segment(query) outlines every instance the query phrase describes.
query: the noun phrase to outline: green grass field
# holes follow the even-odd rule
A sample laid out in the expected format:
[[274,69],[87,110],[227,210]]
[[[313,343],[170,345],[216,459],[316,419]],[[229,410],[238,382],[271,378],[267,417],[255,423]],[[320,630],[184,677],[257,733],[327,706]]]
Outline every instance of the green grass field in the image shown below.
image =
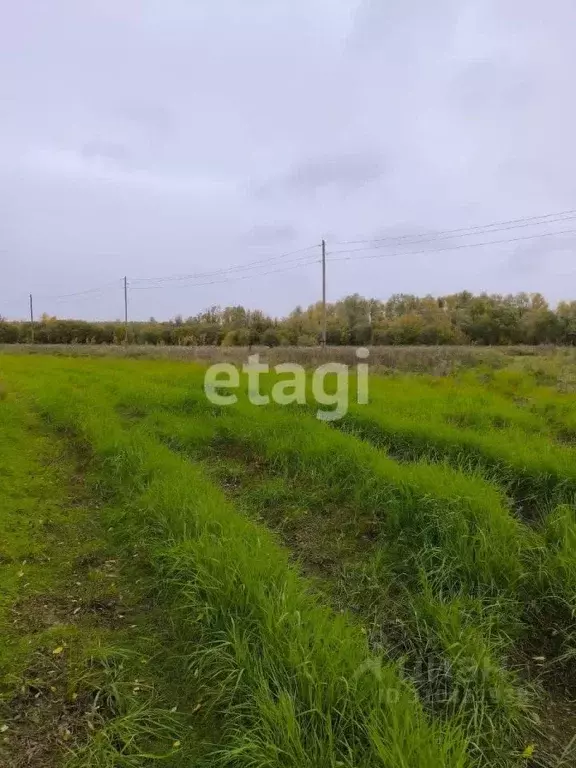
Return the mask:
[[[210,403],[203,390],[204,367],[191,361],[0,355],[0,765],[112,768],[116,766],[346,768],[558,768],[576,765],[576,403],[567,362],[509,359],[505,365],[455,367],[446,376],[404,372],[371,377],[369,405],[352,404],[343,420],[326,423],[314,417],[315,406],[252,406],[243,379],[237,404],[223,408]],[[272,373],[264,382],[268,392],[278,377]]]

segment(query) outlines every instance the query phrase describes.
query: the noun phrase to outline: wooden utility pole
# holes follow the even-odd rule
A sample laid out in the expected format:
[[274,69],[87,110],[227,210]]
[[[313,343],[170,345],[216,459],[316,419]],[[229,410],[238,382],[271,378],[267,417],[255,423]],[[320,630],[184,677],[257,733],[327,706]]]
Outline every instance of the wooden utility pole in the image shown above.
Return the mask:
[[32,294],[29,294],[30,317],[31,329],[31,343],[34,343],[34,323],[33,302],[33,298]]
[[372,347],[373,343],[373,300],[371,299],[369,300],[368,311],[369,337],[369,343]]
[[322,347],[326,346],[327,325],[326,306],[326,244],[324,239],[322,239],[321,248],[322,246],[322,314],[323,312],[322,321]]
[[125,344],[128,345],[128,297],[127,282],[127,278],[128,277],[124,276],[124,294],[125,316]]

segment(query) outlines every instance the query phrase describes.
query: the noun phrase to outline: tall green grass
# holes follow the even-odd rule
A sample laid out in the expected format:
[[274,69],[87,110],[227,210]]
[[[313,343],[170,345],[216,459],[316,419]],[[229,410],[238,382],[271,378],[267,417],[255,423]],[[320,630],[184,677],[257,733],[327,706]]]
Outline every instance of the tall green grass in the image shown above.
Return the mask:
[[536,652],[547,659],[542,671],[544,675],[563,679],[564,685],[570,689],[572,696],[576,689],[576,510],[572,507],[564,505],[556,508],[545,517],[542,532],[543,544],[532,553],[532,573],[535,586],[531,609],[533,621],[540,629],[539,637],[543,640]]
[[527,412],[486,391],[450,380],[435,382],[402,379],[398,381],[374,381],[371,389],[372,399],[368,406],[352,405],[348,414],[336,426],[359,435],[404,460],[415,460],[423,457],[435,460],[447,460],[456,466],[487,469],[519,503],[524,515],[537,516],[537,508],[564,501],[573,503],[576,493],[576,451],[556,443],[546,423],[539,415]]
[[186,649],[179,662],[183,683],[203,688],[201,705],[222,714],[223,743],[211,760],[229,766],[391,767],[469,766],[466,738],[454,725],[429,721],[413,690],[390,661],[370,655],[365,637],[358,627],[322,606],[288,561],[288,555],[267,531],[240,516],[200,470],[158,443],[144,425],[133,424],[126,429],[109,405],[109,394],[95,385],[74,389],[67,374],[48,368],[32,380],[19,378],[53,428],[63,431],[92,456],[95,485],[117,512],[108,523],[129,546],[136,546],[155,571],[159,595],[171,607],[174,634]]
[[[184,421],[180,414],[157,414],[149,420],[171,446],[197,457],[209,447],[217,458],[242,456],[248,466],[257,467],[258,476],[271,477],[270,483],[253,482],[252,504],[264,520],[279,514],[295,515],[295,528],[303,527],[302,535],[311,537],[304,550],[325,568],[321,557],[334,557],[325,536],[345,536],[351,545],[367,531],[375,532],[374,555],[369,548],[355,559],[356,574],[341,575],[337,566],[331,576],[340,579],[337,594],[343,605],[358,612],[367,624],[371,639],[384,633],[384,647],[406,660],[408,673],[416,680],[421,695],[436,713],[464,724],[476,753],[491,765],[507,765],[528,727],[531,703],[515,674],[502,665],[511,644],[510,632],[517,632],[521,605],[511,597],[522,585],[523,573],[519,555],[522,527],[500,503],[499,493],[482,481],[461,477],[449,467],[399,466],[369,446],[330,430],[308,416],[236,410],[213,418],[213,434],[208,433],[209,416]],[[494,507],[474,501],[479,490],[488,491]],[[463,613],[460,622],[455,620],[467,600],[475,605],[476,613]],[[387,612],[403,625],[400,639],[398,623],[387,623]],[[310,518],[329,518],[310,526]],[[369,593],[378,595],[371,603],[366,597]],[[349,554],[342,548],[337,559]]]
[[[163,460],[153,462],[158,469],[171,454],[154,441],[158,435],[168,447],[185,453],[195,462],[240,466],[240,477],[252,476],[251,486],[235,496],[241,504],[277,527],[310,533],[305,519],[314,516],[326,533],[332,524],[334,540],[344,538],[354,550],[344,570],[333,568],[343,606],[352,608],[364,622],[373,643],[378,625],[383,626],[382,651],[406,658],[405,673],[415,681],[423,703],[450,723],[457,722],[467,735],[469,755],[487,765],[516,765],[530,726],[530,702],[508,658],[515,642],[542,641],[552,624],[560,642],[550,649],[550,665],[572,661],[573,590],[570,540],[576,527],[566,505],[550,515],[542,514],[543,524],[530,529],[513,514],[503,492],[475,469],[488,466],[464,451],[447,456],[457,467],[436,461],[405,461],[424,455],[438,459],[440,452],[405,452],[400,463],[356,435],[342,433],[316,421],[305,409],[254,408],[246,403],[245,393],[236,407],[222,409],[208,404],[202,392],[202,371],[190,366],[86,363],[69,367],[61,388],[89,386],[103,413],[127,439],[142,441]],[[126,539],[145,541],[175,530],[187,540],[191,533],[178,515],[159,524],[155,510],[171,510],[182,489],[174,490],[160,503],[155,489],[149,506],[146,492],[137,495],[146,510],[133,533],[130,510],[122,523]],[[502,440],[516,433],[531,447],[550,438],[539,416],[501,421],[505,408],[499,401],[490,414],[491,434]],[[549,483],[540,462],[533,495],[534,504],[555,498],[566,477],[565,468]],[[116,493],[123,495],[140,476],[152,484],[156,471],[144,461],[145,471],[134,466],[121,478]],[[469,431],[475,439],[487,430],[486,420],[473,418],[475,400],[471,400],[469,429],[446,424],[451,437]],[[175,575],[178,594],[184,594],[184,576],[157,552],[152,559],[161,564],[168,584]],[[380,680],[379,660],[369,656],[359,668]],[[433,437],[438,415],[431,412],[428,424],[422,410],[419,425]],[[364,553],[355,551],[356,540],[367,537],[371,543]],[[112,451],[114,472],[125,463],[123,457]],[[500,451],[494,478],[505,479]],[[212,572],[202,577],[202,584],[218,579]],[[172,485],[177,484],[170,471],[164,473]],[[398,407],[397,419],[410,421]],[[309,553],[317,543],[314,539],[306,544]],[[347,547],[330,550],[338,557]],[[188,562],[181,551],[176,562]],[[459,413],[468,413],[462,400]],[[54,367],[50,378],[61,376]],[[383,408],[382,402],[365,410]],[[317,542],[320,555],[325,543]],[[101,490],[111,489],[107,480]]]
[[444,589],[458,591],[463,587],[486,594],[517,590],[526,576],[521,560],[522,543],[531,533],[511,513],[501,492],[479,476],[468,475],[444,464],[417,463],[403,464],[388,457],[365,442],[330,429],[308,414],[277,408],[259,408],[243,403],[210,417],[214,407],[203,403],[201,395],[195,402],[192,394],[186,394],[178,407],[155,413],[148,422],[170,442],[201,454],[201,450],[245,455],[248,460],[258,461],[287,482],[307,487],[309,502],[314,503],[313,488],[321,504],[351,504],[351,514],[370,512],[377,521],[377,534],[393,547],[408,579],[418,565],[440,580]]
[[[386,548],[396,569],[408,583],[412,576],[413,590],[407,601],[414,609],[414,618],[405,635],[418,639],[413,648],[402,648],[417,659],[437,655],[438,678],[445,677],[441,666],[448,664],[450,682],[446,710],[453,713],[458,700],[458,715],[467,719],[467,730],[474,738],[498,727],[502,744],[513,744],[526,725],[530,709],[522,686],[512,670],[506,668],[505,659],[511,648],[508,633],[514,630],[515,620],[523,611],[526,622],[523,633],[537,644],[550,633],[544,619],[538,629],[531,626],[536,617],[549,616],[556,601],[545,600],[541,581],[535,577],[536,569],[552,578],[554,594],[565,594],[562,582],[549,560],[549,552],[541,535],[513,519],[502,496],[488,483],[467,476],[460,486],[453,481],[460,476],[448,467],[432,466],[433,483],[413,466],[404,466],[407,493],[401,483],[393,485],[393,494],[400,494],[406,513],[395,526],[387,517],[391,504],[383,503],[382,486],[391,484],[391,475],[381,469],[396,463],[378,456],[377,470],[371,461],[375,452],[357,440],[332,439],[326,426],[303,414],[252,408],[241,404],[233,409],[215,410],[199,397],[175,389],[149,404],[150,409],[162,408],[169,413],[155,414],[151,421],[171,445],[199,457],[212,450],[214,454],[241,457],[295,490],[293,502],[302,505],[324,504],[328,514],[338,505],[349,504],[357,513],[373,512],[379,520],[380,542],[394,542]],[[479,608],[464,630],[452,621],[453,635],[446,617],[458,615],[463,594],[490,594],[486,581],[478,582],[483,566],[494,566],[481,549],[480,566],[474,563],[472,580],[458,578],[449,557],[462,558],[457,527],[443,539],[443,545],[429,535],[429,526],[418,527],[431,496],[441,523],[450,526],[446,498],[457,507],[459,524],[469,516],[468,499],[476,499],[482,511],[476,524],[489,550],[498,553],[509,568],[516,552],[520,579],[495,578],[492,607],[479,600],[486,617]],[[511,540],[497,533],[491,537],[489,522],[494,511],[499,519],[513,520]],[[416,575],[424,572],[435,585],[435,593],[419,597]],[[269,497],[260,500],[259,508],[264,517],[266,504],[277,509],[279,484],[271,484]],[[563,634],[571,635],[572,616],[566,611],[558,618]],[[496,633],[498,614],[509,616],[512,626]],[[376,473],[380,492],[373,494],[374,483],[365,480]],[[390,577],[389,572],[377,582],[383,589]],[[486,754],[486,745],[478,738],[480,752]],[[557,647],[567,657],[566,645]],[[403,535],[410,543],[403,548]],[[499,569],[491,567],[491,578]]]
[[[241,457],[247,464],[283,483],[255,484],[261,512],[266,519],[265,508],[279,509],[294,488],[294,497],[287,500],[328,516],[345,504],[350,516],[360,518],[356,530],[346,523],[349,537],[358,535],[368,514],[375,522],[380,547],[385,547],[394,573],[373,571],[373,591],[384,591],[391,577],[399,584],[412,584],[412,590],[403,594],[403,601],[412,608],[402,652],[410,657],[412,668],[426,659],[428,673],[450,689],[446,692],[434,691],[434,708],[463,721],[479,755],[490,751],[485,737],[490,723],[492,747],[491,762],[508,759],[526,724],[528,701],[514,674],[502,667],[502,657],[509,643],[506,633],[492,631],[506,609],[508,623],[514,626],[519,607],[501,599],[502,590],[510,594],[522,583],[522,564],[511,556],[525,530],[509,513],[499,492],[483,480],[466,477],[448,467],[399,465],[363,443],[335,433],[306,414],[252,408],[244,404],[232,409],[213,409],[198,392],[162,385],[139,400],[139,417],[149,414],[146,422],[171,445],[197,458],[207,455]],[[462,591],[494,595],[491,604],[477,599],[475,619],[467,620],[463,638],[460,625],[452,623],[452,633],[444,621],[445,615],[457,616],[463,602]],[[117,403],[121,413],[129,417],[134,396],[126,391]],[[366,592],[368,567],[362,568],[359,589]],[[392,605],[398,616],[398,603],[380,607],[379,619]],[[434,589],[421,590],[422,574]],[[490,615],[481,618],[480,606],[490,609]],[[501,563],[486,554],[496,555],[501,546]],[[492,514],[497,522],[491,529]],[[348,582],[340,592],[350,589]]]
[[[573,446],[576,442],[576,377],[573,365],[554,364],[551,360],[536,366],[524,366],[491,373],[486,377],[490,390],[507,399],[521,410],[539,419],[547,425],[552,435],[561,442]],[[474,374],[467,374],[466,379],[470,379]]]
[[[158,655],[162,642],[154,622],[149,620],[149,606],[140,607],[140,589],[125,571],[116,570],[118,554],[90,513],[90,506],[99,502],[84,489],[80,468],[65,443],[50,433],[19,391],[7,387],[0,403],[0,741],[1,766],[51,766],[93,768],[133,767],[160,763],[173,767],[187,765],[199,753],[196,744],[188,750],[188,739],[194,743],[199,736],[194,727],[195,717],[185,717],[186,697],[177,697]],[[176,703],[181,711],[172,711]]]

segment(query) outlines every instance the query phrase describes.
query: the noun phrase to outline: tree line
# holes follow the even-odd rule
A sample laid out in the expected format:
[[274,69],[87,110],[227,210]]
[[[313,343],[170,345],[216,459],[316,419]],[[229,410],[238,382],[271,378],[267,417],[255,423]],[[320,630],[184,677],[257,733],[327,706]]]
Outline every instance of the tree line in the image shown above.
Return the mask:
[[[397,294],[385,301],[367,298],[354,294],[327,305],[327,344],[332,345],[449,345],[576,344],[576,301],[565,301],[552,308],[540,293],[519,293],[514,295],[478,294],[464,292],[438,297]],[[168,321],[149,320],[128,323],[128,343],[150,345],[276,346],[280,345],[315,346],[322,341],[323,307],[319,302],[306,308],[297,307],[286,317],[274,318],[258,310],[251,310],[242,306],[212,307],[186,319],[179,315]],[[43,315],[38,323],[8,321],[0,317],[0,343],[121,344],[126,343],[126,328],[123,322],[96,322],[64,319]]]

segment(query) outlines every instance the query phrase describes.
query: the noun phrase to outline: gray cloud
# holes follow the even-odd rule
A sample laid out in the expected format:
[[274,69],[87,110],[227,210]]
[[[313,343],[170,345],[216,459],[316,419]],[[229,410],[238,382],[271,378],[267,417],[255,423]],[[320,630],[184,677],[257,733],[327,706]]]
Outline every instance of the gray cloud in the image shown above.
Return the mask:
[[[320,242],[370,238],[442,230],[572,208],[576,205],[576,109],[569,98],[576,58],[572,37],[576,16],[574,0],[552,0],[545,15],[536,0],[484,0],[384,3],[379,0],[296,0],[194,3],[179,0],[75,2],[52,0],[29,11],[24,3],[5,3],[0,39],[0,69],[10,75],[0,81],[0,204],[2,208],[0,314],[24,316],[28,292],[43,295],[72,293],[126,275],[134,277],[198,271],[251,261],[277,248],[279,253]],[[565,277],[567,256],[544,238],[526,248],[513,245],[333,264],[328,273],[329,298],[356,291],[384,297],[395,291],[442,292],[461,289],[505,291],[539,289],[555,300],[572,291]],[[318,299],[319,278],[315,264],[295,271],[222,285],[135,293],[130,302],[134,316],[188,314],[212,303],[249,303],[277,313]],[[89,317],[118,316],[120,296],[111,292],[67,303],[65,310],[47,300],[37,310]]]
[[506,56],[493,59],[472,61],[463,67],[461,71],[455,74],[453,84],[455,101],[469,114],[483,115],[488,111],[502,110],[508,113],[516,111],[523,108],[533,100],[535,95],[531,86],[529,74],[516,65],[507,61]]
[[296,163],[287,171],[254,186],[254,192],[257,197],[277,194],[284,195],[304,195],[318,192],[327,187],[346,191],[359,188],[384,176],[385,170],[382,161],[378,156],[363,152],[344,154],[313,158]]
[[85,143],[81,148],[80,153],[84,158],[91,159],[96,159],[103,158],[116,164],[124,166],[128,164],[130,154],[128,148],[121,143],[97,140],[93,140]]
[[265,246],[289,244],[297,239],[298,235],[296,228],[288,224],[263,224],[252,227],[243,237],[244,242],[250,245],[261,245]]
[[574,270],[573,257],[576,245],[576,234],[567,234],[548,238],[545,250],[538,240],[515,246],[513,253],[505,260],[505,269],[513,275],[525,273],[538,276],[543,268],[555,272],[560,276],[571,266]]

